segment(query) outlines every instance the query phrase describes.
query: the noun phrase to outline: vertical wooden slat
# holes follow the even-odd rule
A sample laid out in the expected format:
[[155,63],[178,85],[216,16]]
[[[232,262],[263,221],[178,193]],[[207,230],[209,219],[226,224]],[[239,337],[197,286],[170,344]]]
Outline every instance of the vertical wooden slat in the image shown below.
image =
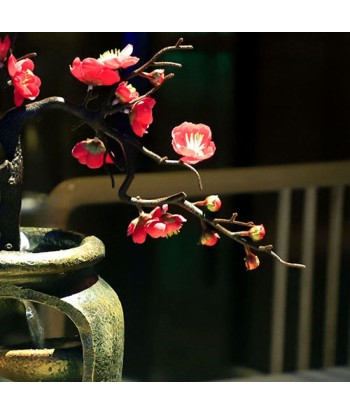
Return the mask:
[[337,329],[338,307],[339,294],[340,272],[341,249],[342,227],[343,208],[344,198],[344,186],[337,186],[332,189],[331,195],[330,218],[327,271],[326,276],[326,290],[325,313],[324,348],[323,363],[324,367],[334,366],[336,362],[336,341]]
[[[285,330],[287,282],[287,268],[276,262],[274,272],[274,286],[273,293],[272,314],[271,345],[270,368],[271,373],[280,373],[283,369]],[[276,250],[280,256],[285,258],[288,256],[289,244],[290,224],[291,202],[292,192],[289,187],[280,191],[279,196],[279,200],[277,224],[277,237]]]
[[306,265],[306,268],[301,275],[300,280],[300,292],[299,296],[300,300],[299,309],[297,367],[298,370],[305,370],[310,367],[311,347],[312,304],[312,295],[313,281],[314,263],[315,241],[316,212],[317,200],[317,190],[314,186],[305,190],[304,202],[303,221],[302,230],[303,228],[302,245],[302,263]]

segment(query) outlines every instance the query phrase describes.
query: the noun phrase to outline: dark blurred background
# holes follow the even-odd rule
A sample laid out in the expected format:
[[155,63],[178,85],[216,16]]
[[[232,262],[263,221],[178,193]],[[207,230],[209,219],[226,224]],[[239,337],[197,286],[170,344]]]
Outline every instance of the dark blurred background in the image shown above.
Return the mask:
[[[193,45],[195,50],[169,53],[165,59],[181,62],[184,68],[174,70],[176,76],[155,94],[154,122],[149,129],[149,134],[142,139],[146,146],[160,154],[174,156],[170,141],[171,129],[185,120],[210,125],[217,148],[216,156],[198,168],[237,167],[350,159],[350,33],[18,33],[14,51],[16,56],[37,52],[35,73],[43,79],[40,97],[59,95],[78,103],[82,101],[86,87],[70,75],[69,66],[75,57],[97,57],[102,52],[132,43],[135,55],[145,60],[161,48],[175,43],[179,37],[184,37],[184,43]],[[128,206],[106,205],[97,207],[87,206],[72,213],[69,228],[100,237],[106,244],[107,258],[98,268],[101,274],[117,291],[124,307],[126,327],[125,362],[124,376],[129,379],[155,381],[213,380],[233,376],[240,367],[266,372],[269,366],[269,327],[271,315],[271,281],[272,259],[264,257],[260,268],[252,273],[245,272],[242,248],[222,238],[218,246],[208,249],[196,245],[201,227],[192,219],[178,237],[167,240],[151,240],[140,246],[134,245],[126,235],[127,224],[136,216],[136,210]],[[85,127],[72,131],[79,121],[64,113],[51,113],[39,123],[28,126],[23,134],[25,157],[25,191],[47,193],[64,179],[99,174],[80,165],[69,155],[76,142],[94,134]],[[275,196],[269,195],[244,195],[223,199],[223,216],[238,211],[241,219],[269,225],[267,239],[273,243],[276,233],[273,224],[277,202]],[[337,356],[338,364],[346,363],[348,312],[348,277],[345,271],[341,281],[343,293]],[[295,368],[294,346],[296,313],[294,294],[298,291],[297,282],[291,282],[295,286],[289,299],[286,370]],[[319,339],[322,328],[317,316],[322,310],[324,282],[322,278],[315,290],[316,299],[314,312],[316,327],[313,337],[313,368],[321,365],[321,348]],[[12,102],[12,90],[2,91],[1,105],[2,113]],[[139,172],[152,171],[156,168],[152,162],[139,158]],[[296,193],[293,208],[293,216],[300,216],[300,201]],[[324,267],[321,257],[326,241],[320,241],[320,257],[317,266]],[[297,245],[291,255],[293,261],[300,260]],[[346,197],[346,213],[349,206],[349,193]],[[349,266],[344,251],[344,264]],[[326,205],[322,214],[328,214]],[[324,220],[320,214],[319,225]]]

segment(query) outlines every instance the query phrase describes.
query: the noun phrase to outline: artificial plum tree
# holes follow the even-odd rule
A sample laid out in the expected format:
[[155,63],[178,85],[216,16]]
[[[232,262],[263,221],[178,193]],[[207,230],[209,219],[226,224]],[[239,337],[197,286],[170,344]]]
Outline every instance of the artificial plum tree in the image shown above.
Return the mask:
[[[244,247],[246,270],[253,270],[259,266],[259,258],[255,253],[260,252],[268,254],[287,266],[300,267],[304,265],[283,261],[273,250],[272,245],[259,245],[265,234],[265,227],[251,222],[237,221],[237,212],[227,219],[216,216],[221,206],[219,195],[208,195],[203,201],[190,201],[184,192],[147,199],[127,194],[136,172],[136,156],[137,152],[159,164],[183,167],[195,173],[198,184],[202,188],[200,175],[194,165],[213,156],[216,150],[210,127],[202,123],[185,122],[173,128],[171,135],[173,149],[181,157],[175,160],[159,155],[144,145],[145,137],[153,120],[153,108],[157,104],[153,94],[175,75],[165,68],[182,67],[179,63],[159,60],[161,56],[172,50],[192,50],[192,45],[183,45],[183,39],[179,39],[175,45],[164,47],[146,62],[140,64],[139,58],[133,55],[133,46],[129,44],[121,50],[114,50],[103,53],[97,58],[88,57],[83,59],[75,57],[69,69],[73,77],[88,87],[81,104],[72,103],[62,97],[54,96],[38,100],[42,80],[34,73],[35,67],[33,60],[37,54],[33,53],[17,58],[10,37],[6,36],[0,43],[0,70],[4,73],[5,87],[13,88],[14,104],[0,119],[0,250],[17,251],[21,249],[20,217],[23,164],[20,135],[22,127],[29,121],[41,119],[47,111],[59,110],[72,114],[91,128],[91,136],[77,143],[71,152],[78,162],[92,169],[108,166],[121,170],[126,175],[118,191],[121,200],[136,207],[139,215],[131,221],[126,232],[135,243],[142,244],[148,238],[166,238],[177,234],[187,221],[183,215],[170,213],[170,206],[175,205],[180,207],[186,212],[199,219],[201,226],[198,245],[214,246],[223,235],[237,242]],[[130,81],[137,76],[147,79],[149,87],[144,91],[137,91]],[[127,118],[130,128],[126,131],[112,118],[115,113]],[[98,97],[102,88],[104,92],[102,103],[92,109],[91,104]],[[111,177],[114,186],[113,171]],[[235,227],[244,227],[237,231]]]

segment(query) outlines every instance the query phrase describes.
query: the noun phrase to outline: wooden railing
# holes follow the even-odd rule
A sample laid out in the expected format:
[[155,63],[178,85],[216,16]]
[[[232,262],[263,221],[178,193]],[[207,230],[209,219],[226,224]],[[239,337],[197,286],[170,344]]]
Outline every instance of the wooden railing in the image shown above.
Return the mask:
[[[331,162],[240,168],[230,168],[200,171],[205,194],[233,195],[242,193],[249,194],[265,192],[274,192],[278,193],[277,236],[276,250],[283,258],[288,256],[290,237],[292,199],[294,190],[305,191],[304,198],[301,246],[302,250],[302,262],[308,265],[302,273],[300,292],[297,358],[297,370],[304,370],[310,368],[312,312],[312,296],[314,279],[315,236],[318,190],[326,187],[331,189],[329,228],[331,229],[327,253],[325,316],[324,335],[324,366],[329,367],[335,365],[338,299],[339,295],[341,245],[344,196],[345,188],[350,185],[350,161]],[[62,182],[50,193],[46,207],[46,226],[65,227],[73,210],[80,206],[107,203],[120,203],[116,189],[112,189],[109,178],[104,176],[90,178],[86,177],[76,178]],[[285,347],[286,307],[288,269],[277,262],[274,271],[274,283],[272,315],[270,373],[282,373]],[[190,171],[170,171],[172,172],[138,174],[130,190],[130,194],[146,197],[154,197],[173,193],[184,190],[189,196],[204,195],[199,189],[196,179]]]

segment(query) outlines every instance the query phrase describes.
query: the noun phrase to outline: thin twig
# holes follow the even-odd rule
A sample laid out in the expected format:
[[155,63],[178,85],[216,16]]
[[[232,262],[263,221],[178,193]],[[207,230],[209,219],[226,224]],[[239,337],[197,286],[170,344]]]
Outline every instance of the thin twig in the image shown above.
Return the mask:
[[242,226],[251,227],[255,226],[254,222],[250,221],[249,222],[245,222],[237,221],[235,220],[238,215],[238,213],[233,213],[230,219],[219,218],[215,218],[214,221],[216,223],[232,224]]
[[180,166],[184,166],[192,171],[196,174],[200,190],[204,190],[203,189],[201,178],[199,172],[191,165],[187,163],[185,163],[180,160],[170,160],[166,157],[162,157],[152,151],[141,145],[137,142],[135,143],[133,139],[130,144],[134,145],[141,152],[148,157],[152,159],[158,163],[159,164],[164,164]]
[[194,46],[190,45],[182,45],[183,40],[181,37],[174,46],[169,46],[162,49],[155,54],[150,60],[140,67],[127,76],[125,79],[128,80],[138,75],[150,66],[155,62],[156,62],[159,57],[160,56],[165,53],[176,50],[192,50]]
[[161,66],[159,67],[169,66],[173,67],[182,68],[182,64],[174,62],[168,61],[164,61],[160,62],[154,62],[148,66]]
[[20,61],[25,59],[29,59],[37,57],[37,53],[33,52],[31,53],[29,53],[20,57],[21,58],[17,58],[17,61]]
[[113,174],[113,173],[110,169],[108,164],[105,162],[108,152],[106,152],[104,156],[104,163],[103,165],[106,172],[107,173],[111,180],[111,186],[113,190],[115,187],[115,180]]
[[198,183],[200,190],[203,190],[203,187],[201,177],[198,171],[191,165],[180,160],[170,160],[166,158],[168,157],[163,157],[157,162],[160,164],[177,165],[182,166],[182,165],[189,169],[195,173],[197,177]]
[[128,195],[128,203],[136,205],[138,205],[146,207],[153,207],[160,206],[166,204],[175,204],[180,203],[186,199],[187,197],[186,193],[182,192],[180,192],[172,195],[156,198],[150,199],[146,199],[142,198],[139,196],[133,197],[129,197]]
[[[302,269],[306,269],[306,267],[304,264],[294,263],[287,262],[279,257],[275,252],[271,251],[267,251],[270,255],[277,259],[280,263],[289,267]],[[264,252],[263,250],[262,252]]]

